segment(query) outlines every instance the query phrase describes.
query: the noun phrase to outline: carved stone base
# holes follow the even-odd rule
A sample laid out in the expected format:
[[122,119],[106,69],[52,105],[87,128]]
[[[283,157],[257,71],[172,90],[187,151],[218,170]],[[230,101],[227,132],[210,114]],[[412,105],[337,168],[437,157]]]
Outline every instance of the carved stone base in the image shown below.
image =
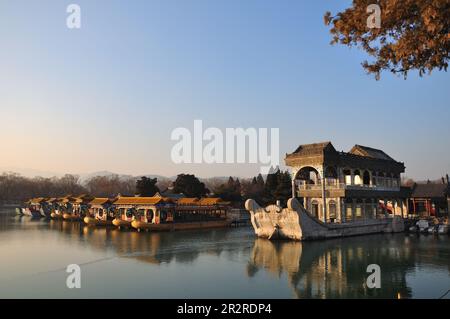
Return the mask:
[[384,219],[380,220],[374,219],[370,219],[339,224],[326,224],[320,221],[309,214],[296,199],[290,199],[287,204],[287,208],[282,208],[276,205],[271,205],[264,208],[260,207],[254,200],[248,199],[245,205],[251,216],[251,222],[255,232],[258,237],[270,239],[299,240],[309,240],[333,238],[379,233],[385,233],[400,232],[404,231],[404,221],[398,216],[392,219]]

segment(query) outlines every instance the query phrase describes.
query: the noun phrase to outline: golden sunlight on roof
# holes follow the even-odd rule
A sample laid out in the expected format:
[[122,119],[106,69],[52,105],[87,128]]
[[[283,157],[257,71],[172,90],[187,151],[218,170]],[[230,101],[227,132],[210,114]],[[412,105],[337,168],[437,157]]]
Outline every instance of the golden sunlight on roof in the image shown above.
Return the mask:
[[46,198],[40,197],[36,198],[33,198],[29,200],[29,203],[40,203],[46,201]]
[[224,201],[220,198],[202,198],[198,201],[198,205],[206,206],[213,205],[223,204],[227,204],[229,203]]
[[172,201],[168,198],[158,197],[120,197],[113,203],[116,205],[155,205],[159,203],[165,203],[170,202]]
[[194,205],[198,203],[198,198],[181,198],[177,200],[177,204],[180,205]]
[[108,198],[102,198],[98,197],[100,198],[95,198],[91,201],[88,203],[91,205],[103,205],[109,202],[111,200]]

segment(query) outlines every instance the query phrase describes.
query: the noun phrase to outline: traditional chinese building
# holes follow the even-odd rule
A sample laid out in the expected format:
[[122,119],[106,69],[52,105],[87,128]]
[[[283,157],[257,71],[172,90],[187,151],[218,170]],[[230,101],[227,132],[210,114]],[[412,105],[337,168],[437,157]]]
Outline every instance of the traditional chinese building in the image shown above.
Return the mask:
[[426,217],[444,217],[449,215],[450,199],[450,182],[447,174],[447,178],[442,180],[442,183],[413,184],[412,191],[409,207],[410,205],[410,213],[415,216]]
[[398,215],[406,217],[408,212],[408,201],[410,189],[401,187],[401,174],[405,172],[405,164],[395,160],[381,150],[359,145],[355,145],[349,152],[337,152],[331,142],[325,142],[315,144],[301,145],[291,154],[286,154],[285,163],[292,168],[292,187],[293,197],[297,197],[311,214],[324,222],[343,222],[392,215]]

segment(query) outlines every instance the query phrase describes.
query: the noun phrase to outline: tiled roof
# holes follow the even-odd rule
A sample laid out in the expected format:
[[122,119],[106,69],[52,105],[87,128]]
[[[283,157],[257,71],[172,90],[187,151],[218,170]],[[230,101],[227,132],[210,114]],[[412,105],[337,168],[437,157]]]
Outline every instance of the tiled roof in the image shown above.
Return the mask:
[[86,204],[93,200],[94,197],[88,196],[84,196],[85,195],[75,198],[73,202],[79,204]]
[[46,198],[40,197],[36,198],[33,198],[28,201],[31,203],[40,203],[46,201]]
[[350,151],[349,153],[355,155],[367,157],[384,160],[394,161],[394,159],[392,158],[383,151],[381,150],[365,146],[357,145],[355,145]]
[[176,194],[168,191],[166,192],[161,192],[161,196],[164,197],[168,197],[173,199],[178,200],[182,198],[185,198],[185,195],[183,194]]
[[91,205],[102,205],[106,204],[111,201],[110,200],[109,198],[94,198],[93,200],[88,203]]
[[74,202],[76,198],[71,195],[68,195],[64,197],[58,199],[58,203],[59,202],[63,203]]
[[225,204],[228,202],[224,202],[221,198],[202,198],[198,201],[198,205],[207,206],[212,205]]
[[294,154],[309,154],[307,155],[314,154],[319,154],[323,152],[324,150],[328,150],[335,151],[334,147],[331,142],[327,141],[327,142],[316,143],[310,144],[304,144],[299,146],[294,152]]
[[429,183],[425,184],[415,184],[413,187],[411,198],[432,198],[445,197],[449,195],[450,195],[450,192],[449,185],[442,183]]
[[224,201],[220,198],[203,198],[199,199],[195,198],[182,198],[177,201],[177,205],[182,205],[189,206],[187,205],[196,206],[208,206],[222,204],[227,204],[229,203]]
[[119,197],[114,203],[114,205],[155,205],[159,203],[170,202],[172,201],[168,198],[158,197]]
[[180,205],[198,205],[198,199],[196,198],[181,198],[177,200],[177,204]]

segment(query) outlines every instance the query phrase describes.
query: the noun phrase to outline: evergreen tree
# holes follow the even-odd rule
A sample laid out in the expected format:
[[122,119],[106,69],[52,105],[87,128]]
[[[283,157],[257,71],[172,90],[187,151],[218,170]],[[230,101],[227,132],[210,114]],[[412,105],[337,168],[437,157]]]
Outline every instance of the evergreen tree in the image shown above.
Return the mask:
[[234,183],[234,192],[237,194],[235,195],[241,196],[241,184],[238,178],[237,178]]
[[229,188],[233,188],[234,187],[234,183],[235,183],[233,178],[230,176],[228,180],[227,185]]
[[264,189],[263,200],[264,204],[266,205],[270,203],[274,203],[276,200],[274,193],[278,186],[280,171],[275,171],[277,172],[273,173],[267,175]]
[[136,193],[140,195],[141,196],[154,196],[159,190],[157,186],[156,187],[157,179],[158,178],[149,178],[144,176],[140,178],[142,179],[137,180],[136,183]]
[[179,174],[176,179],[174,183],[173,192],[176,193],[182,193],[188,197],[204,197],[209,191],[205,186],[205,184],[200,181],[195,175],[185,174]]
[[216,195],[224,200],[234,202],[240,202],[242,201],[241,190],[241,184],[238,178],[235,180],[231,177],[230,176],[226,184],[222,184],[213,191]]
[[288,199],[291,198],[292,194],[292,190],[291,177],[288,171],[282,172],[278,175],[278,179],[279,178],[277,187],[273,193],[273,194],[276,199],[277,200],[281,200],[284,205]]
[[257,183],[259,187],[264,188],[265,184],[264,178],[263,178],[261,174],[258,174],[257,178],[256,179]]

